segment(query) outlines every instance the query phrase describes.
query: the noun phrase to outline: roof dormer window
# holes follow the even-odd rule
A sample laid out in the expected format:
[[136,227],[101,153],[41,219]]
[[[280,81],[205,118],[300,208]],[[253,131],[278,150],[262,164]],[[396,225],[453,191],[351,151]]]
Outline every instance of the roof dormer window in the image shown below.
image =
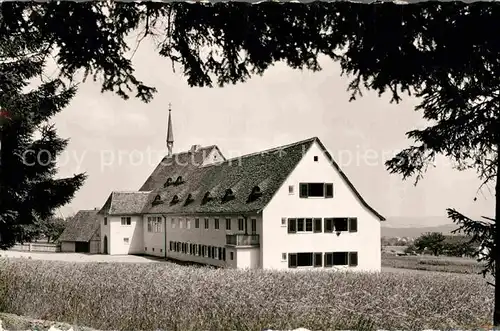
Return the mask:
[[178,195],[174,195],[172,199],[171,203],[174,204],[179,202],[179,198]]
[[183,179],[182,176],[178,176],[175,182],[176,185],[178,185],[183,183]]
[[168,186],[172,185],[172,178],[169,177],[164,184],[164,187],[168,187]]
[[252,190],[249,197],[248,202],[251,202],[256,200],[260,197],[262,196],[262,192],[259,186],[254,186],[252,189]]
[[225,202],[229,201],[235,198],[234,193],[232,189],[228,188],[225,192],[224,197],[223,195],[222,201]]
[[204,204],[212,200],[212,196],[211,196],[210,192],[206,192],[203,198],[202,203]]
[[152,203],[154,205],[160,204],[163,203],[163,202],[160,195],[156,195]]
[[261,190],[259,186],[254,186],[256,187],[253,187],[251,194],[256,196],[260,197],[262,194]]
[[194,201],[193,195],[192,194],[188,194],[187,199],[186,197],[185,205],[187,205],[192,202]]

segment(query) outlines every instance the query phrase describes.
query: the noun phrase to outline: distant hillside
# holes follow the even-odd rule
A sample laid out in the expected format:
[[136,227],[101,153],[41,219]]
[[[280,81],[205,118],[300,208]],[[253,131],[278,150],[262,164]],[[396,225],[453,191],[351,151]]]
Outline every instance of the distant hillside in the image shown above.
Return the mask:
[[399,228],[393,227],[388,227],[382,226],[381,230],[382,236],[391,237],[417,237],[424,233],[429,232],[440,232],[444,234],[451,234],[451,231],[455,230],[458,226],[454,224],[447,224],[445,225],[441,225],[430,227],[403,227]]
[[444,234],[449,234],[458,227],[452,221],[445,216],[430,216],[422,217],[398,216],[396,217],[388,217],[386,221],[382,222],[382,236],[393,237],[417,237],[426,232],[441,232]]

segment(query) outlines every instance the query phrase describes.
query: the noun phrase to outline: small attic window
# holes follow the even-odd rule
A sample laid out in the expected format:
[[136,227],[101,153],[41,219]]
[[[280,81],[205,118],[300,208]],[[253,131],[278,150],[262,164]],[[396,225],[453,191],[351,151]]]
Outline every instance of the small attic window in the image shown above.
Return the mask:
[[225,202],[229,201],[235,198],[233,190],[229,188],[229,189],[226,190],[224,195],[222,201]]
[[317,162],[318,160],[318,156],[314,156],[314,161]]
[[262,194],[262,193],[259,186],[254,186],[256,187],[253,187],[251,194],[257,196],[261,196]]
[[252,189],[252,190],[249,197],[248,202],[251,202],[257,199],[262,196],[262,193],[259,186],[254,186]]
[[169,177],[165,183],[164,182],[164,187],[170,186],[172,183],[172,178]]
[[172,199],[171,203],[174,204],[179,202],[179,198],[178,195],[174,195]]
[[212,200],[212,198],[210,192],[206,192],[203,198],[202,203],[204,204]]
[[183,183],[183,179],[182,176],[178,176],[175,183],[176,185],[181,184]]
[[187,199],[186,197],[185,205],[187,205],[192,202],[194,201],[194,199],[192,195],[193,194],[188,194]]
[[163,203],[163,202],[160,195],[156,195],[152,203],[154,205],[160,204]]

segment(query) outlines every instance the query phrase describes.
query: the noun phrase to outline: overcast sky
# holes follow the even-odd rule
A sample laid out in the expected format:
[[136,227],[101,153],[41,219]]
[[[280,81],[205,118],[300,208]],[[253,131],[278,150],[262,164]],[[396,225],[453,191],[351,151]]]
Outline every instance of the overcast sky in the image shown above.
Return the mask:
[[412,180],[403,182],[400,176],[389,174],[383,164],[386,159],[411,143],[404,135],[406,131],[426,125],[413,109],[418,101],[410,98],[399,104],[390,104],[388,95],[380,98],[373,92],[356,101],[349,102],[348,78],[340,76],[340,66],[327,58],[322,62],[323,70],[316,73],[291,69],[279,63],[260,77],[255,77],[245,83],[221,88],[190,88],[180,72],[173,73],[170,61],[157,55],[152,47],[145,43],[135,55],[134,61],[138,77],[159,90],[154,99],[149,105],[134,99],[126,101],[111,93],[100,94],[100,83],[88,82],[82,85],[70,106],[55,117],[54,121],[62,137],[71,139],[66,152],[60,159],[60,176],[66,176],[87,171],[88,179],[71,204],[61,210],[65,216],[82,209],[101,207],[112,190],[138,190],[164,154],[168,108],[168,103],[172,103],[174,139],[174,152],[185,151],[193,144],[218,145],[225,157],[232,157],[286,144],[315,136],[320,138],[370,205],[386,217],[401,216],[444,216],[446,207],[455,207],[464,212],[474,215],[493,215],[493,196],[486,190],[475,203],[473,199],[480,184],[473,172],[459,172],[452,169],[446,159],[439,160],[436,168],[430,169],[422,181],[414,188]]

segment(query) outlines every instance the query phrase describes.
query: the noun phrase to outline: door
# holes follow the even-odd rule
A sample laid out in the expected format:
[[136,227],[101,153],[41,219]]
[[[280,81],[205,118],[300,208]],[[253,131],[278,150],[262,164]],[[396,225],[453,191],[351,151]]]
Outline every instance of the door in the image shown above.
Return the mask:
[[75,242],[75,252],[80,253],[88,253],[90,250],[89,243],[87,242]]
[[106,235],[105,234],[103,241],[103,254],[108,254],[108,240]]

